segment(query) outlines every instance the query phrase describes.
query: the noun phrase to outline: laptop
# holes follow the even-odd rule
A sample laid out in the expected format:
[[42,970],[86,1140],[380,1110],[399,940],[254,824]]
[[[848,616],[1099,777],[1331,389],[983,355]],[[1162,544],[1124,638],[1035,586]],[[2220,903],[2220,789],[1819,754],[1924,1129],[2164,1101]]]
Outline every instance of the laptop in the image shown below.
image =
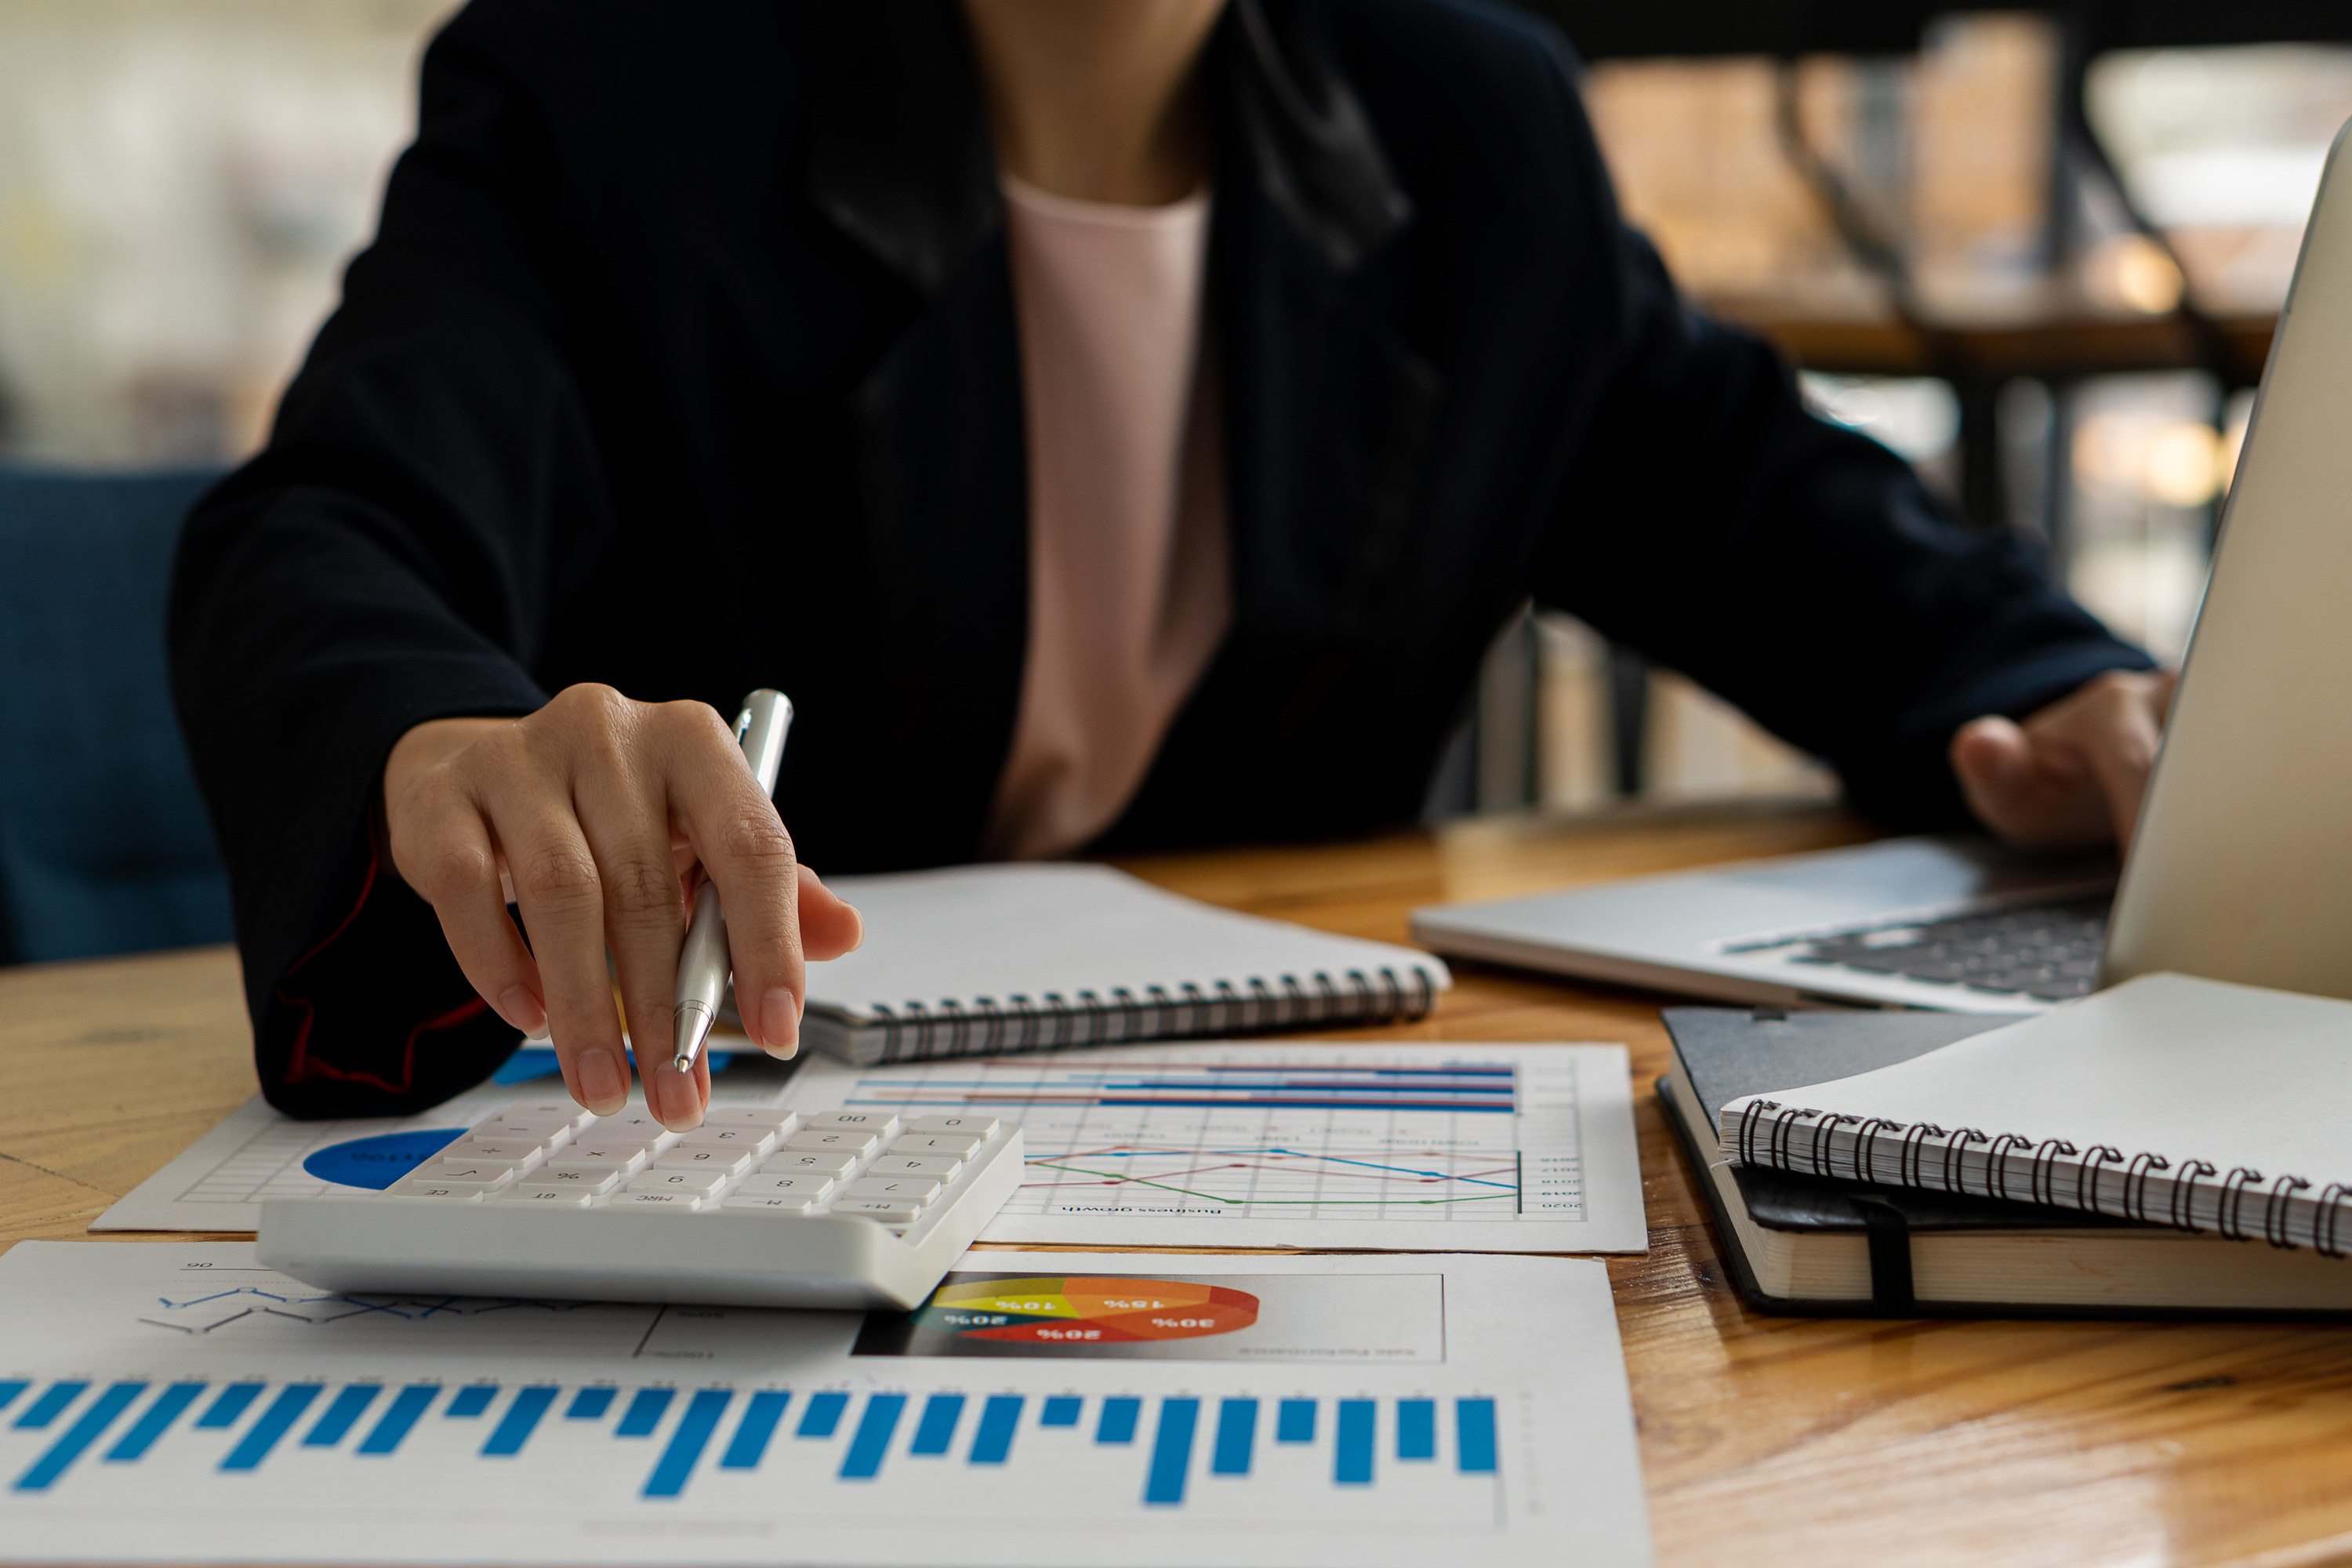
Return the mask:
[[2035,1012],[2105,984],[2159,969],[2318,994],[2352,998],[2352,163],[2347,129],[2332,150],[2261,389],[2145,809],[2120,878],[2096,860],[2041,858],[1965,836],[1898,838],[1857,847],[1611,883],[1531,898],[1416,910],[1414,940],[1444,954],[1716,999],[1760,1004],[1855,1003],[1993,1013]]

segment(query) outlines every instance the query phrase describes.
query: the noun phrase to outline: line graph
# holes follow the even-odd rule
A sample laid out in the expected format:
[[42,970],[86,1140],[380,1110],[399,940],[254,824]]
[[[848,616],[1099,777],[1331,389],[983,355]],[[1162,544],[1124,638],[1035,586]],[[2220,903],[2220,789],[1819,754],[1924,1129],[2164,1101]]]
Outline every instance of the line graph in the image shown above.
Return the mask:
[[199,1339],[243,1321],[253,1327],[292,1325],[317,1327],[362,1321],[373,1326],[412,1324],[441,1320],[476,1320],[499,1313],[540,1313],[553,1317],[620,1312],[642,1319],[650,1309],[625,1304],[552,1300],[387,1295],[276,1289],[252,1286],[229,1286],[181,1297],[163,1296],[135,1321],[140,1324]]
[[[1431,1170],[1427,1162],[1407,1165],[1278,1147],[1202,1150],[1145,1146],[1112,1146],[1028,1160],[1032,1175],[1024,1193],[1140,1187],[1228,1205],[1270,1205],[1368,1209],[1494,1203],[1516,1213],[1520,1191],[1517,1158],[1498,1164],[1485,1152],[1434,1157],[1480,1166],[1471,1170]],[[1039,1172],[1059,1172],[1072,1180],[1040,1179]],[[1249,1183],[1245,1194],[1230,1191],[1236,1180]],[[1174,1168],[1160,1170],[1150,1162],[1175,1161]]]

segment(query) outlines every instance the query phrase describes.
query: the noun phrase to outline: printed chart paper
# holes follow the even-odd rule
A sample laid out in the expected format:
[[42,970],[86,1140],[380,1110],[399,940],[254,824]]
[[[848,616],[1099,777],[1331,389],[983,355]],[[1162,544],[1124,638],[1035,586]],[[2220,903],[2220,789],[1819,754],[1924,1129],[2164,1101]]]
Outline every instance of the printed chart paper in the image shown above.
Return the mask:
[[1072,1252],[982,1254],[913,1316],[338,1294],[260,1268],[248,1244],[21,1243],[1,1258],[0,1561],[359,1563],[968,1564],[974,1568],[1419,1567],[1454,1556],[1498,1568],[1647,1563],[1645,1510],[1606,1272],[1598,1261],[1499,1257],[1157,1258]]
[[[1626,1052],[1618,1045],[1357,1044],[1255,1041],[1124,1047],[860,1068],[830,1058],[806,1058],[785,1079],[767,1062],[734,1067],[714,1089],[714,1103],[773,1102],[818,1108],[890,1106],[909,1114],[982,1108],[1024,1126],[1027,1179],[982,1239],[1019,1244],[1354,1247],[1497,1252],[1643,1252],[1646,1246]],[[562,1093],[548,1084],[477,1089],[416,1119],[295,1122],[252,1100],[100,1217],[92,1229],[235,1230],[257,1228],[262,1200],[328,1191],[340,1151],[393,1133],[459,1131],[517,1100]]]

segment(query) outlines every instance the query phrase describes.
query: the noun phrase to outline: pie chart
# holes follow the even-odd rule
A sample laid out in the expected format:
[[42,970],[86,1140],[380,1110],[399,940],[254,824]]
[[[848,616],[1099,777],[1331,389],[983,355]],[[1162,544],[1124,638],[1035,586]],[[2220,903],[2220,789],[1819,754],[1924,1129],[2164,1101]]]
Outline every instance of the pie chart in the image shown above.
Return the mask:
[[944,1286],[918,1314],[918,1325],[966,1339],[1039,1344],[1085,1345],[1187,1339],[1231,1332],[1255,1324],[1260,1305],[1258,1297],[1234,1289],[1189,1281],[1118,1277],[1028,1277],[962,1282]]

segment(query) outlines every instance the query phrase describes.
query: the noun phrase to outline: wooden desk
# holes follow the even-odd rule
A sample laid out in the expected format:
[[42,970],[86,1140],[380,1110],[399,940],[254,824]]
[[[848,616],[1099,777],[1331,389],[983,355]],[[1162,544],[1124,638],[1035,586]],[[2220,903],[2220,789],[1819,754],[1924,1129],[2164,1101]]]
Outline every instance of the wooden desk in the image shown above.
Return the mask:
[[[1457,991],[1424,1023],[1357,1037],[1624,1040],[1633,1047],[1653,1252],[1612,1263],[1661,1560],[1668,1565],[1923,1565],[2234,1563],[2271,1568],[2352,1561],[2352,1331],[2328,1328],[1808,1321],[1751,1315],[1725,1287],[1690,1174],[1648,1090],[1667,1049],[1652,996],[1465,970]],[[246,1031],[230,953],[204,952],[0,973],[0,1239],[68,1237],[250,1092]],[[1634,813],[1568,823],[1495,821],[1367,844],[1160,858],[1126,863],[1160,884],[1220,903],[1367,936],[1402,940],[1411,906],[1848,842],[1868,836],[1860,824],[1822,808],[1752,806]]]

